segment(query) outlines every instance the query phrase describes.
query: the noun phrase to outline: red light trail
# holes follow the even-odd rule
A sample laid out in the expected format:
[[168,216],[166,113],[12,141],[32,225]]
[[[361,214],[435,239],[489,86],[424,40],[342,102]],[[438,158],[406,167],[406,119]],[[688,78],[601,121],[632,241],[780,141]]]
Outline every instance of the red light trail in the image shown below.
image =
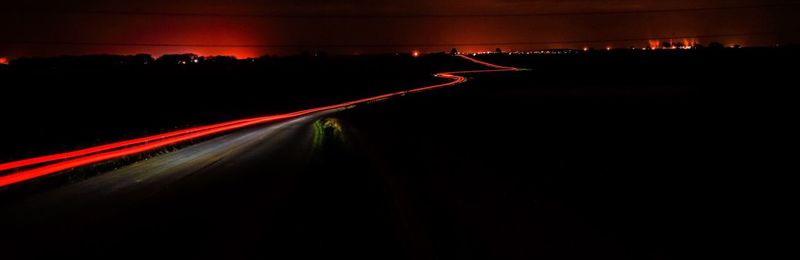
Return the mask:
[[[0,171],[20,169],[20,171],[0,176],[0,187],[4,187],[78,167],[162,148],[189,140],[221,133],[259,124],[297,117],[323,111],[346,108],[351,106],[402,95],[457,85],[466,81],[465,77],[457,74],[484,73],[489,72],[518,71],[518,68],[501,66],[485,62],[466,56],[459,55],[466,60],[486,66],[492,69],[448,72],[435,74],[436,77],[450,79],[450,82],[390,93],[328,106],[313,108],[289,113],[245,119],[186,129],[145,137],[117,142],[74,151],[37,157],[10,162],[0,164]],[[21,169],[42,164],[46,165],[26,169]]]
[[48,155],[0,164],[0,171],[30,166],[53,161],[67,159],[115,149],[128,146],[150,142],[170,137],[181,135],[198,131],[220,127],[227,125],[248,121],[249,119],[240,120],[207,126],[185,129],[152,136],[123,141],[83,149],[70,152]]

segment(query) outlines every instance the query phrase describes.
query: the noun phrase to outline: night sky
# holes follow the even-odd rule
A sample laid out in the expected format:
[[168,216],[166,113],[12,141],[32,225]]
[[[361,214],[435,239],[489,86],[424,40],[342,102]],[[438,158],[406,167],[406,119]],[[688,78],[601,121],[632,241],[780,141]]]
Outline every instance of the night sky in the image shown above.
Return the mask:
[[[762,6],[776,4],[800,4],[800,1],[728,0],[686,0],[682,1],[648,0],[409,0],[402,1],[370,0],[330,1],[326,0],[291,0],[279,1],[257,0],[74,0],[5,0],[0,15],[0,57],[45,56],[68,54],[107,53],[123,54],[146,53],[154,54],[193,52],[203,55],[234,55],[241,58],[271,54],[285,54],[319,50],[335,53],[407,52],[417,49],[423,52],[449,50],[452,46],[464,51],[492,50],[497,47],[520,50],[591,46],[597,48],[647,46],[647,38],[695,36],[717,36],[697,39],[701,44],[714,40],[727,44],[770,45],[800,41],[800,23],[796,17],[800,5]],[[651,12],[657,10],[692,9],[705,8],[701,11]],[[202,47],[189,45],[230,45],[219,47]],[[715,9],[748,5],[752,8]],[[500,43],[530,43],[509,45]],[[156,46],[162,44],[180,46]]]

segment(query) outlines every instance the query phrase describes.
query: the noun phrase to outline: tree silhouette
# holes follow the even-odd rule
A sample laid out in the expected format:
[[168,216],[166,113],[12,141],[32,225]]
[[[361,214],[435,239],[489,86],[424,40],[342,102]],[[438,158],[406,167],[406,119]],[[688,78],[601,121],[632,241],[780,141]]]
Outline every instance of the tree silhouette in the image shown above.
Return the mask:
[[196,60],[197,60],[199,56],[198,55],[189,53],[190,54],[172,54],[164,55],[160,57],[156,60],[157,63],[162,64],[173,64],[171,65],[178,64],[183,65],[191,63]]
[[151,63],[156,60],[149,54],[139,54],[135,55],[130,59],[132,64],[147,64]]

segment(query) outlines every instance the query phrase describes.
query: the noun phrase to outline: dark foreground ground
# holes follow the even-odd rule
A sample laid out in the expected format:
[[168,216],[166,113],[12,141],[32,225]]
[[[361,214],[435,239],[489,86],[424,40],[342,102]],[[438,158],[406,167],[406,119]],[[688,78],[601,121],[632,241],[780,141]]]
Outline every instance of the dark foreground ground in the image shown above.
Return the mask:
[[[778,102],[763,102],[761,93],[780,88],[779,80],[792,79],[787,71],[744,63],[713,63],[729,66],[691,75],[646,69],[636,71],[641,79],[672,73],[660,80],[638,81],[627,79],[627,72],[607,67],[604,73],[583,74],[593,70],[552,70],[532,58],[496,56],[483,58],[530,67],[533,71],[474,75],[465,85],[241,131],[81,182],[19,198],[3,200],[0,219],[5,226],[0,246],[10,257],[48,257],[303,258],[424,259],[703,259],[733,256],[765,257],[788,243],[765,232],[781,228],[770,210],[785,193],[777,187],[766,191],[761,180],[775,172],[758,158],[765,155],[764,143],[773,142],[773,118],[784,118]],[[754,93],[744,100],[740,93]]]

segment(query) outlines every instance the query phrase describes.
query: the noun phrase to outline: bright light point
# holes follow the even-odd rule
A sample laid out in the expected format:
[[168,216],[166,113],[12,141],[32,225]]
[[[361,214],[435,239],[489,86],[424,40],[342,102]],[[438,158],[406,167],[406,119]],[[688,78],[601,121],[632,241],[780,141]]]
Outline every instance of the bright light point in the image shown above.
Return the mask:
[[8,58],[2,57],[0,57],[0,64],[6,65],[10,63],[9,62]]
[[415,51],[412,52],[412,56],[414,57],[418,57],[420,56],[420,52],[415,50]]
[[612,50],[612,47],[606,47],[607,52],[608,51]]
[[583,50],[583,51],[587,51],[590,49],[588,47],[584,47]]

